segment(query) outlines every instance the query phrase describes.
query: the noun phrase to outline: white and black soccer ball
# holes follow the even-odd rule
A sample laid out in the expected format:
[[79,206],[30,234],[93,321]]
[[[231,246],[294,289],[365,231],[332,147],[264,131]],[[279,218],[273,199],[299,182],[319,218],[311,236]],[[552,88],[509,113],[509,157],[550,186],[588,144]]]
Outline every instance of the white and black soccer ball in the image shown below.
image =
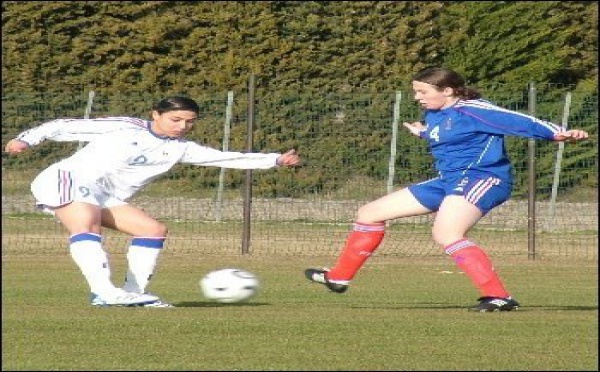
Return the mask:
[[210,272],[200,279],[199,284],[203,295],[207,300],[223,303],[234,303],[247,301],[258,293],[259,285],[259,281],[256,275],[248,271],[234,268],[227,268]]

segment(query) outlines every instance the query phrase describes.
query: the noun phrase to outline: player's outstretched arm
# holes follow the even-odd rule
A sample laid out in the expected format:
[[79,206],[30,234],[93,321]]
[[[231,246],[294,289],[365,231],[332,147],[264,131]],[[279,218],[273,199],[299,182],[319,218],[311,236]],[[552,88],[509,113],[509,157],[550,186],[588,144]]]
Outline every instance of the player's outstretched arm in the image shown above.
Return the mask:
[[28,149],[30,146],[27,142],[17,139],[12,139],[7,143],[5,147],[5,151],[10,154],[17,154],[22,152]]
[[585,131],[576,129],[572,129],[564,132],[559,133],[554,136],[554,141],[560,142],[564,141],[575,142],[581,140],[587,139],[590,135]]
[[291,149],[277,158],[276,162],[278,166],[296,166],[300,164],[300,159],[295,149]]

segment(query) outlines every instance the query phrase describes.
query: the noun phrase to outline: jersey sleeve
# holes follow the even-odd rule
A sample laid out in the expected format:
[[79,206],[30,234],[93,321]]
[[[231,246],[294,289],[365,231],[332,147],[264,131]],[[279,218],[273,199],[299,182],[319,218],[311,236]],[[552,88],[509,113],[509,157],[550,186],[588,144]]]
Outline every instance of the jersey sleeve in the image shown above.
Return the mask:
[[480,100],[468,100],[456,105],[455,109],[459,112],[469,117],[478,123],[478,128],[483,132],[500,135],[509,135],[536,139],[553,140],[555,135],[565,131],[565,128],[556,124],[536,118],[533,116],[506,109],[501,108],[486,101]]
[[277,153],[247,153],[223,151],[218,150],[197,144],[193,142],[187,142],[187,148],[181,160],[182,163],[188,163],[201,166],[210,166],[237,169],[267,169],[275,167],[277,159],[281,154]]
[[107,118],[81,119],[58,119],[50,121],[20,133],[16,138],[22,141],[27,142],[30,146],[34,146],[46,140],[65,142],[74,141],[88,142],[100,135],[111,132],[134,127],[147,127],[147,121],[141,119],[121,117],[109,117]]

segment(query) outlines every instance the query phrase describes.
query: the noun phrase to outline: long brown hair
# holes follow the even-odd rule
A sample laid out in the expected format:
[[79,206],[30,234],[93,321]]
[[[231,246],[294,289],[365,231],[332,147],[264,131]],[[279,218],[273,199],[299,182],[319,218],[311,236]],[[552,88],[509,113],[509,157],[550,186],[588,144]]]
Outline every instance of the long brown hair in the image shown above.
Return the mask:
[[456,96],[462,99],[476,99],[481,98],[481,94],[477,89],[466,86],[465,80],[461,75],[454,71],[446,68],[431,67],[421,71],[414,76],[412,80],[417,81],[435,86],[438,90],[442,90],[445,88],[452,88],[454,91]]

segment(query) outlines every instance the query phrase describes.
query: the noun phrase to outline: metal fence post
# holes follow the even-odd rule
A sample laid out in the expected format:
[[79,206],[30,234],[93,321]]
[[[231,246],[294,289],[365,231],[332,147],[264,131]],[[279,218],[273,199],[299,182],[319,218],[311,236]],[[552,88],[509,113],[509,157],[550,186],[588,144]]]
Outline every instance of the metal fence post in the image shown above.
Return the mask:
[[388,165],[387,194],[393,192],[393,187],[395,172],[395,165],[397,150],[397,146],[398,130],[400,109],[401,95],[401,91],[396,91],[393,112],[392,131],[392,135],[390,147],[390,155]]
[[[83,118],[85,119],[89,119],[91,113],[93,102],[95,95],[95,90],[94,92],[93,90],[88,93],[88,97],[87,104],[85,109]],[[79,142],[77,150],[78,149],[79,150],[84,146],[84,142]]]
[[[245,255],[249,253],[251,231],[251,213],[252,191],[252,169],[246,169],[245,185],[243,207],[243,231],[241,253]],[[248,85],[247,130],[247,144],[246,149],[249,153],[253,151],[253,135],[255,100],[255,76],[250,74]]]
[[[233,91],[228,91],[227,98],[226,114],[225,116],[224,131],[222,143],[222,151],[229,151],[229,145],[231,125],[232,114],[233,100]],[[222,219],[222,212],[223,196],[224,182],[225,168],[222,167],[220,170],[219,179],[219,184],[218,184],[215,213],[215,219],[220,222]]]
[[[536,143],[535,139],[529,139],[528,142],[528,205],[528,258],[534,260],[536,253],[536,249],[535,245],[536,241],[536,159]],[[536,91],[533,81],[529,85],[529,99],[528,104],[529,114],[535,116],[536,98]]]
[[[561,164],[564,150],[565,142],[559,142],[556,157],[556,161],[554,169],[553,182],[552,184],[549,213],[547,221],[546,230],[552,230],[552,221],[555,215],[555,206],[558,192],[559,184],[559,180],[561,169]],[[566,94],[562,120],[561,125],[566,129],[568,126],[568,120],[571,102],[571,92],[567,92]]]

